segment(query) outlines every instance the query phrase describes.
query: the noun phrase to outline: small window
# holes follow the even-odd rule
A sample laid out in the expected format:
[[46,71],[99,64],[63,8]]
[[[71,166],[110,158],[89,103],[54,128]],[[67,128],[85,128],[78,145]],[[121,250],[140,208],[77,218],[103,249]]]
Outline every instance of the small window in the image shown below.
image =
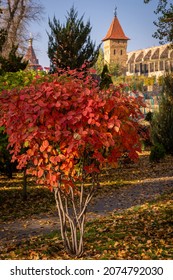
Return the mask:
[[121,50],[120,52],[121,56],[123,54],[123,50]]
[[116,50],[114,48],[114,55],[116,55]]

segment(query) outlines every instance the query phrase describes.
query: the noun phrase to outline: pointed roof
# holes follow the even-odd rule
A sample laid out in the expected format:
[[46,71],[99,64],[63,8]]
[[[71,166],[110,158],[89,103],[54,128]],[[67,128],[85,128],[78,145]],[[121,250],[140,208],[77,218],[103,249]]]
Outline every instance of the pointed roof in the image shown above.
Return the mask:
[[116,40],[114,39],[119,40],[117,39],[124,40],[128,40],[130,39],[126,36],[125,35],[123,30],[121,26],[117,16],[116,17],[116,12],[114,18],[106,35],[103,39],[102,41],[111,40]]
[[24,58],[29,61],[29,64],[34,64],[32,65],[39,64],[38,60],[35,53],[32,45],[33,39],[34,38],[30,38],[29,40],[29,44],[26,54]]

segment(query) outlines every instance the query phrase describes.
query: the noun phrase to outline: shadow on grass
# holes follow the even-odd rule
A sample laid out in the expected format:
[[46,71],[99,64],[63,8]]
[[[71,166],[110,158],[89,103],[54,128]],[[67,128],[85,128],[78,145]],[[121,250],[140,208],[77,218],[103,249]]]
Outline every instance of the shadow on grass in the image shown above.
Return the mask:
[[[173,177],[172,156],[167,157],[159,163],[155,164],[150,164],[148,153],[141,154],[137,163],[124,164],[124,165],[116,169],[105,169],[100,176],[101,185],[98,189],[93,200],[93,205],[97,200],[98,202],[102,199],[102,204],[98,207],[98,211],[108,209],[105,207],[109,206],[108,212],[120,206],[113,205],[111,208],[109,199],[113,193],[112,201],[115,203],[114,197],[119,196],[120,198],[124,192],[123,201],[127,200],[125,196],[126,194],[125,189],[128,189],[129,195],[133,200],[131,204],[127,204],[122,208],[127,208],[133,205],[144,203],[144,199],[154,199],[158,188],[158,193],[161,194],[165,191],[162,188],[163,183],[169,190],[169,185],[173,185]],[[8,179],[3,176],[0,176],[0,208],[1,214],[0,221],[6,221],[13,220],[17,218],[28,218],[35,214],[46,213],[56,210],[55,204],[54,195],[50,190],[42,186],[38,186],[32,177],[28,177],[28,197],[27,201],[23,201],[22,194],[22,185],[23,175],[19,173],[20,174],[15,174],[14,179]],[[144,190],[146,186],[146,193],[139,191],[142,185]],[[138,201],[133,198],[133,195],[137,195]],[[157,187],[155,192],[153,192],[153,186]],[[133,185],[134,189],[131,189]]]
[[[153,202],[142,205],[137,209],[133,208],[127,210],[120,214],[113,213],[112,215],[95,220],[87,223],[85,233],[85,253],[81,259],[101,259],[114,259],[121,260],[145,259],[164,260],[172,259],[172,252],[173,231],[172,227],[173,219],[173,210],[172,208],[173,192],[168,195],[162,195],[160,198]],[[51,234],[32,238],[26,242],[22,242],[17,245],[6,247],[4,251],[0,252],[2,259],[68,259],[74,259],[65,252],[62,243],[59,232],[52,232]]]

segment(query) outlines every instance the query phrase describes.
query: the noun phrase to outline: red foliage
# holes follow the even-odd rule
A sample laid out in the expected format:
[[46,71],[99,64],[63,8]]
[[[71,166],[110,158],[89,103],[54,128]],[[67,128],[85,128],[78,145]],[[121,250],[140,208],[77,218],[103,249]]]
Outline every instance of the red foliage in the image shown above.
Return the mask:
[[139,98],[129,97],[124,91],[122,86],[118,88],[113,87],[105,91],[101,91],[91,75],[82,72],[77,72],[73,70],[67,73],[45,77],[45,81],[39,82],[37,79],[31,86],[20,89],[15,89],[9,92],[5,90],[0,96],[0,126],[5,126],[6,131],[9,136],[9,146],[12,152],[13,160],[18,160],[18,168],[21,169],[29,163],[29,172],[38,177],[41,182],[51,187],[57,187],[59,181],[63,182],[64,188],[68,190],[69,186],[73,186],[82,179],[84,172],[88,173],[99,172],[105,164],[116,164],[120,156],[127,150],[131,159],[137,159],[137,151],[140,151],[140,146],[138,132],[138,121],[140,114],[141,101]]

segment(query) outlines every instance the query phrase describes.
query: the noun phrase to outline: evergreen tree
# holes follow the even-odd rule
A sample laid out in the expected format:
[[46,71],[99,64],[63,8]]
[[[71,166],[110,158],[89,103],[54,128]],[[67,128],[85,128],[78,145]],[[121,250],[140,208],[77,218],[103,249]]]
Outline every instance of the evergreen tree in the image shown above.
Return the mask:
[[1,55],[0,56],[0,73],[1,75],[6,72],[16,72],[20,70],[24,70],[26,67],[28,63],[27,61],[22,61],[24,57],[17,54],[16,55],[17,50],[17,46],[14,46],[9,54],[8,58],[6,58]]
[[108,69],[108,67],[106,63],[103,68],[103,70],[101,74],[101,77],[100,88],[103,89],[109,88],[110,84],[112,84],[112,79]]
[[49,25],[51,30],[51,34],[48,34],[49,39],[48,48],[48,55],[50,59],[51,71],[55,72],[57,68],[63,69],[67,69],[68,67],[71,69],[75,69],[80,68],[86,61],[91,67],[96,61],[98,56],[100,45],[95,49],[95,44],[91,40],[90,36],[91,28],[89,20],[85,25],[83,21],[83,16],[78,20],[78,15],[73,6],[67,14],[66,21],[65,25],[61,25],[60,21],[54,17],[52,23],[49,18]]
[[151,123],[152,135],[153,144],[155,145],[160,144],[164,147],[165,151],[169,154],[173,154],[173,77],[171,74],[167,74],[164,79],[163,90],[161,98],[161,100],[159,108],[159,112],[153,116],[153,119]]

